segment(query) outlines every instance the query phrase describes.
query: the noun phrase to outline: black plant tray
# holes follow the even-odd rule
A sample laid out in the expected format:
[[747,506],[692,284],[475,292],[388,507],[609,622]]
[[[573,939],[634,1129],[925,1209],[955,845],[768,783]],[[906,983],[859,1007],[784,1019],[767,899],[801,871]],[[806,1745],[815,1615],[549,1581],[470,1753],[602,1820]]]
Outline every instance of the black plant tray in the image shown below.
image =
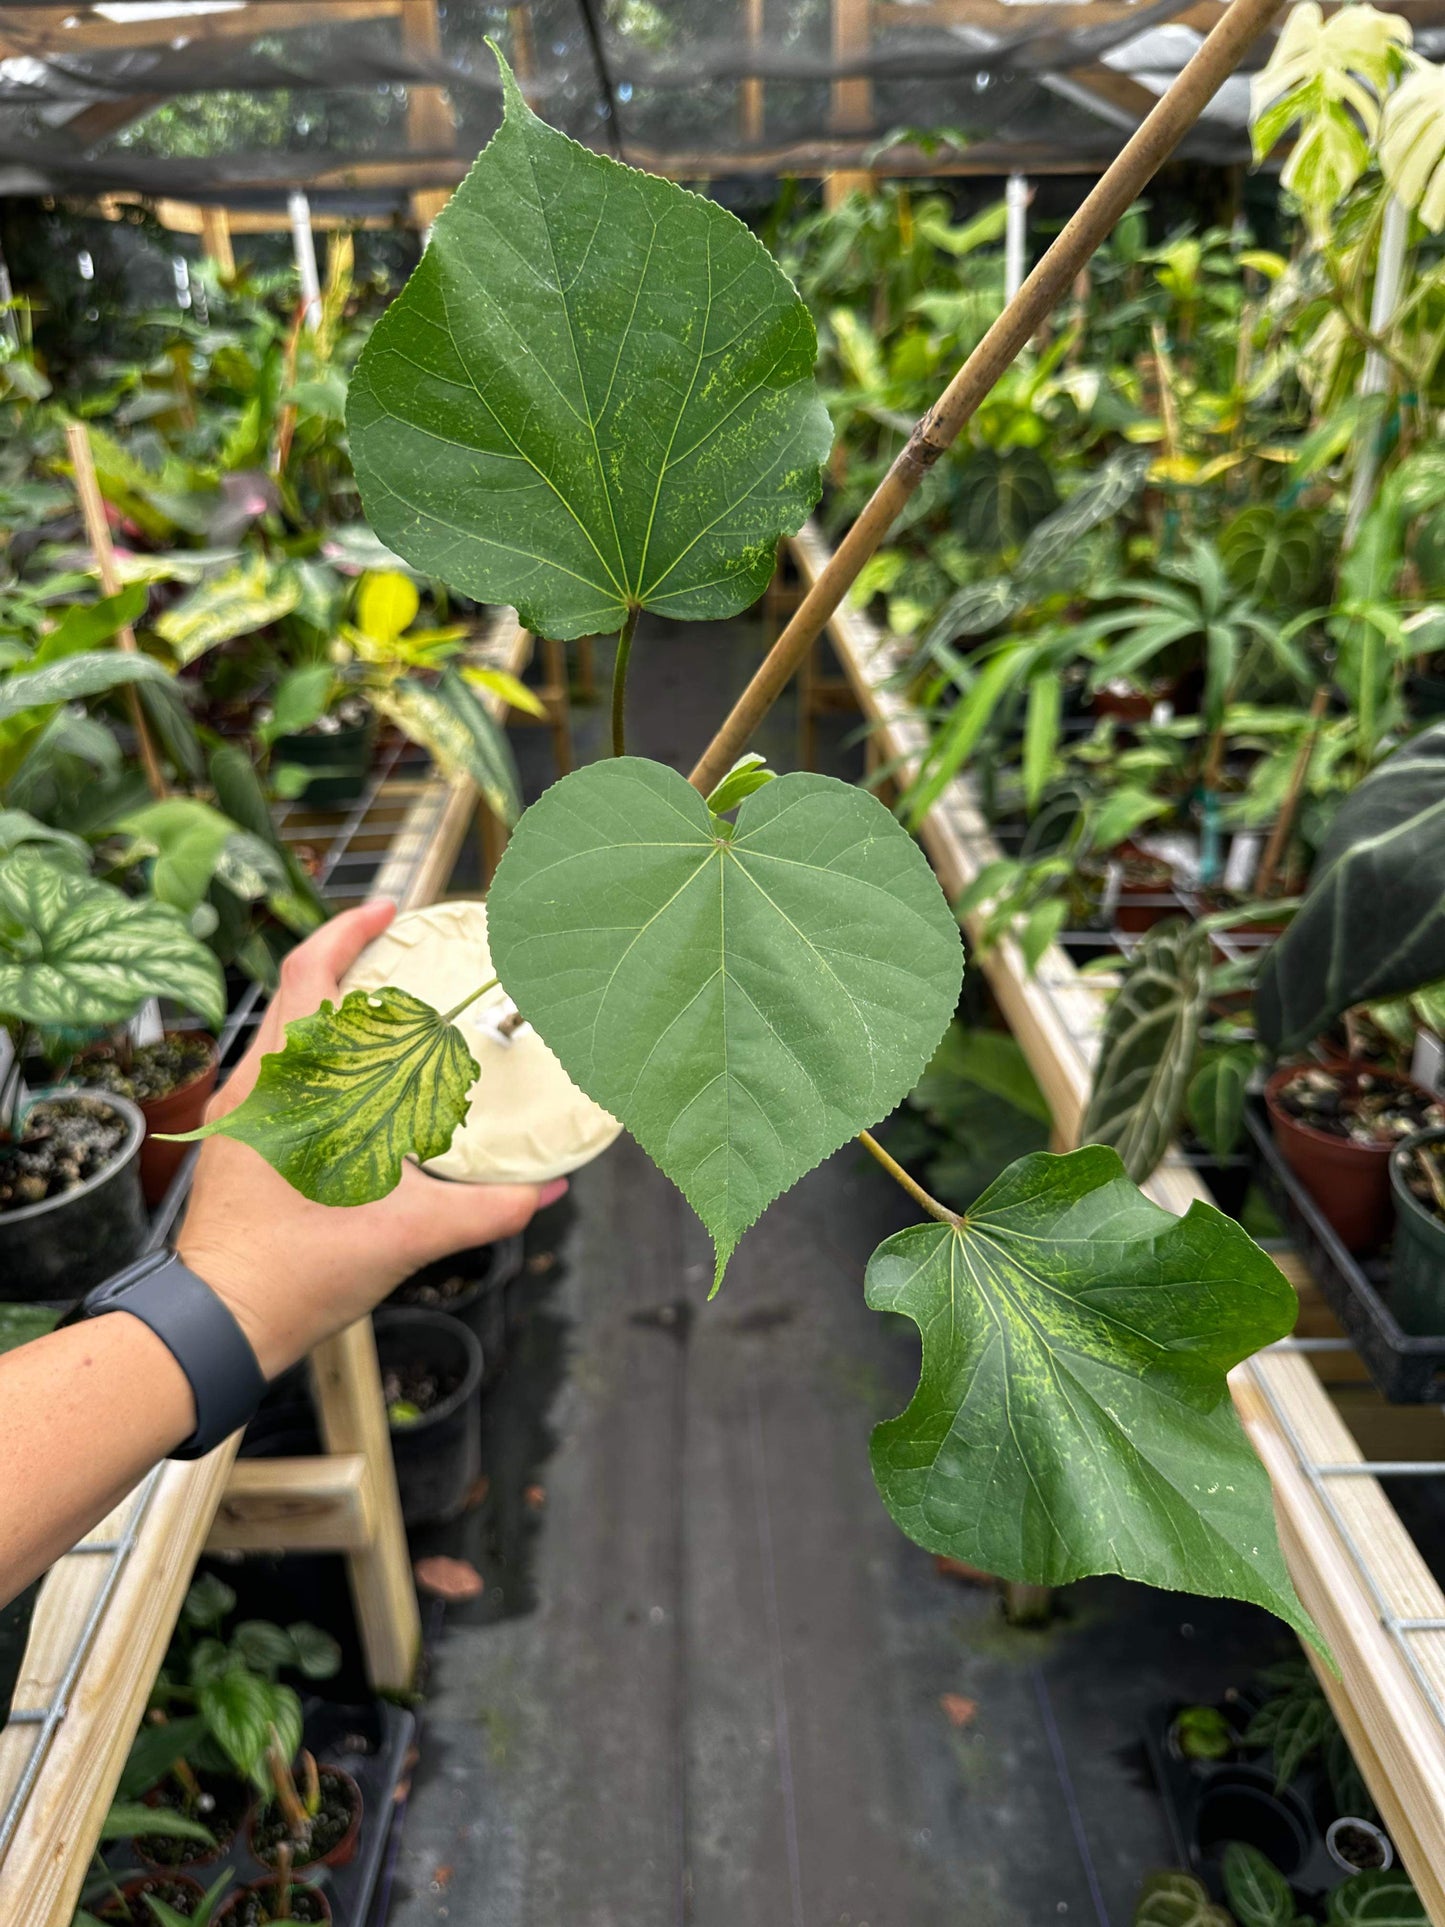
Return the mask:
[[1184,1757],[1172,1743],[1172,1727],[1180,1705],[1156,1706],[1146,1720],[1146,1748],[1164,1805],[1177,1862],[1202,1881],[1216,1901],[1224,1901],[1220,1853],[1227,1839],[1241,1839],[1265,1852],[1291,1884],[1307,1918],[1307,1907],[1321,1907],[1330,1891],[1348,1877],[1326,1850],[1324,1832],[1334,1812],[1325,1776],[1307,1767],[1276,1792],[1273,1753],[1261,1748],[1221,1762]]
[[[347,1865],[297,1876],[323,1888],[332,1908],[334,1927],[365,1927],[383,1866],[395,1812],[397,1787],[407,1778],[406,1758],[417,1726],[413,1713],[380,1700],[361,1705],[343,1705],[312,1698],[305,1702],[304,1739],[320,1764],[341,1767],[357,1781],[362,1797],[362,1821],[354,1857]],[[225,1853],[206,1866],[178,1867],[208,1888],[226,1865],[232,1868],[237,1888],[269,1876],[271,1871],[253,1857],[242,1832]],[[133,1870],[143,1865],[129,1840],[118,1842],[105,1853],[109,1865],[117,1869]]]
[[1251,1097],[1244,1112],[1258,1181],[1381,1393],[1393,1403],[1439,1403],[1445,1400],[1445,1336],[1417,1336],[1404,1332],[1388,1303],[1388,1257],[1361,1260],[1349,1253],[1309,1193],[1290,1168],[1275,1143],[1267,1111],[1261,1101]]

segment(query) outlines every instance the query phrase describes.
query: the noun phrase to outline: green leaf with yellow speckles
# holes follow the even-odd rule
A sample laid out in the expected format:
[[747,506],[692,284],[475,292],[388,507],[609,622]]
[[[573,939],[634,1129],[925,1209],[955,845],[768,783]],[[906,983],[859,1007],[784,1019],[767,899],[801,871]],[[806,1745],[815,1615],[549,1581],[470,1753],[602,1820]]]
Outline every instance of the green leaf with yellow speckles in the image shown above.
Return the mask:
[[1294,1591],[1278,1548],[1269,1481],[1233,1410],[1225,1374],[1248,1354],[1288,1333],[1297,1311],[1294,1293],[1276,1266],[1231,1219],[1200,1202],[1178,1219],[1152,1203],[1130,1182],[1116,1153],[1096,1145],[1061,1156],[1038,1152],[1011,1166],[958,1225],[915,1226],[883,1242],[870,1261],[865,1287],[869,1306],[912,1318],[923,1336],[922,1377],[910,1406],[872,1434],[872,1468],[884,1501],[899,1527],[924,1547],[1015,1581],[1056,1586],[1092,1574],[1116,1574],[1167,1589],[1250,1600],[1278,1615],[1318,1646],[1319,1636]]
[[813,378],[817,336],[808,310],[768,252],[731,213],[693,193],[584,149],[533,115],[499,54],[505,101],[504,123],[439,216],[423,261],[369,338],[348,390],[349,441],[365,509],[379,538],[416,567],[483,601],[515,604],[526,626],[557,639],[618,630],[631,606],[696,621],[730,616],[757,599],[773,573],[777,537],[797,530],[818,497],[832,430]]
[[188,1135],[184,1141],[223,1134],[253,1146],[304,1196],[330,1206],[374,1201],[395,1189],[407,1156],[423,1162],[444,1152],[466,1110],[468,1092],[479,1073],[460,1032],[420,999],[393,987],[349,993],[338,1007],[324,1001],[316,1014],[287,1024],[284,1050],[263,1056],[255,1088],[235,1110]]

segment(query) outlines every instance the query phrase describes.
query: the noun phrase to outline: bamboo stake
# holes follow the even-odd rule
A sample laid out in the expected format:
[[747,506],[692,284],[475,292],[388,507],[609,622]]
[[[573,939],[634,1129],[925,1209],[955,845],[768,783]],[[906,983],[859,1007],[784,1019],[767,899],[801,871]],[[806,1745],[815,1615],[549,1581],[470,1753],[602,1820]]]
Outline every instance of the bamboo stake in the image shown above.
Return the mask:
[[[119,593],[120,585],[87,427],[81,422],[67,422],[66,434],[78,495],[103,594],[108,597]],[[146,721],[138,689],[132,684],[127,686],[126,695],[147,780],[152,796],[161,800],[168,794],[161,764]],[[127,623],[117,632],[117,644],[122,651],[138,653],[133,628]]]
[[1079,272],[1194,122],[1253,42],[1278,13],[1284,0],[1235,0],[1049,248],[938,401],[917,424],[905,446],[691,773],[691,785],[706,796],[746,748],[755,728],[788,683],[926,473],[951,444],[1019,352],[1067,294]]
[[1326,681],[1318,686],[1312,701],[1306,725],[1279,814],[1266,845],[1255,884],[1254,895],[1266,899],[1272,894],[1278,869],[1287,851],[1296,815],[1330,696],[1330,684]]

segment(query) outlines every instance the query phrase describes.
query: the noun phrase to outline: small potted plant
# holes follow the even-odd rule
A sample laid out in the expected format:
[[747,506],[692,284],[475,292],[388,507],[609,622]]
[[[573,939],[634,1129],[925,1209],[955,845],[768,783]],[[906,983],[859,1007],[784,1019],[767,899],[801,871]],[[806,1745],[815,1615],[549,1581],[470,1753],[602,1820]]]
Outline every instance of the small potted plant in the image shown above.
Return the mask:
[[274,1872],[290,1867],[302,1872],[322,1866],[344,1866],[354,1857],[362,1816],[362,1794],[354,1778],[339,1767],[319,1764],[312,1752],[302,1747],[293,1765],[273,1728],[266,1761],[272,1796],[251,1813],[248,1838],[255,1857]]
[[[168,1894],[159,1890],[162,1883],[155,1883],[141,1895],[147,1912],[133,1915],[135,1927],[212,1927],[222,1917],[218,1910],[232,1889],[235,1872],[228,1865],[210,1887],[202,1891],[198,1883],[186,1882],[185,1887],[195,1887],[195,1897]],[[112,1917],[102,1912],[99,1918],[108,1923]]]
[[459,1515],[481,1469],[479,1392],[485,1367],[481,1346],[469,1327],[446,1313],[417,1308],[378,1311],[374,1322],[393,1452],[404,1517],[409,1525],[446,1521]]
[[293,1878],[289,1855],[284,1848],[278,1857],[280,1863],[274,1875],[243,1888],[229,1900],[217,1918],[217,1927],[293,1927],[309,1927],[313,1923],[329,1923],[333,1917],[329,1901],[319,1888]]
[[184,1144],[165,1141],[169,1135],[190,1132],[202,1123],[207,1102],[215,1087],[220,1062],[217,1040],[202,1029],[168,1028],[156,1043],[134,1044],[124,1029],[113,1040],[93,1048],[74,1061],[68,1074],[75,1083],[126,1097],[139,1107],[147,1129],[140,1156],[141,1186],[147,1206],[158,1206],[187,1151]]
[[1445,1333],[1445,1129],[1435,1127],[1415,1134],[1396,1146],[1390,1157],[1389,1169],[1396,1214],[1396,1224],[1391,1273],[1390,1304],[1400,1325],[1410,1333],[1427,1336]]
[[88,876],[71,856],[25,846],[0,862],[0,1022],[9,1044],[0,1085],[0,1294],[18,1300],[76,1296],[138,1255],[146,1228],[137,1167],[145,1121],[134,1103],[115,1094],[61,1088],[43,1089],[22,1103],[22,1077],[28,1059],[64,1060],[87,1029],[126,1022],[149,996],[169,996],[219,1025],[226,1005],[219,966],[176,910],[151,900],[137,900]]
[[1274,1072],[1266,1086],[1265,1099],[1273,1133],[1284,1157],[1350,1251],[1364,1254],[1378,1247],[1390,1227],[1390,1154],[1405,1137],[1445,1121],[1445,1111],[1429,1092],[1399,1073],[1348,1060],[1330,1064],[1284,1065]]

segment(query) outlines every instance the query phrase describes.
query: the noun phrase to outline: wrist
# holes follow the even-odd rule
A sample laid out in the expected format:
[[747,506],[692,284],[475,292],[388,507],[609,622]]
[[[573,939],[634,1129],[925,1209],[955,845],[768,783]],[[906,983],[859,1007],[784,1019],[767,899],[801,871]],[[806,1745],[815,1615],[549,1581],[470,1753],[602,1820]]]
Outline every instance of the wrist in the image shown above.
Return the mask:
[[242,1256],[208,1245],[204,1239],[186,1235],[184,1227],[175,1244],[176,1254],[214,1293],[230,1312],[250,1346],[265,1379],[272,1381],[304,1354],[307,1346],[297,1342],[286,1318],[278,1314],[270,1287],[272,1278]]

